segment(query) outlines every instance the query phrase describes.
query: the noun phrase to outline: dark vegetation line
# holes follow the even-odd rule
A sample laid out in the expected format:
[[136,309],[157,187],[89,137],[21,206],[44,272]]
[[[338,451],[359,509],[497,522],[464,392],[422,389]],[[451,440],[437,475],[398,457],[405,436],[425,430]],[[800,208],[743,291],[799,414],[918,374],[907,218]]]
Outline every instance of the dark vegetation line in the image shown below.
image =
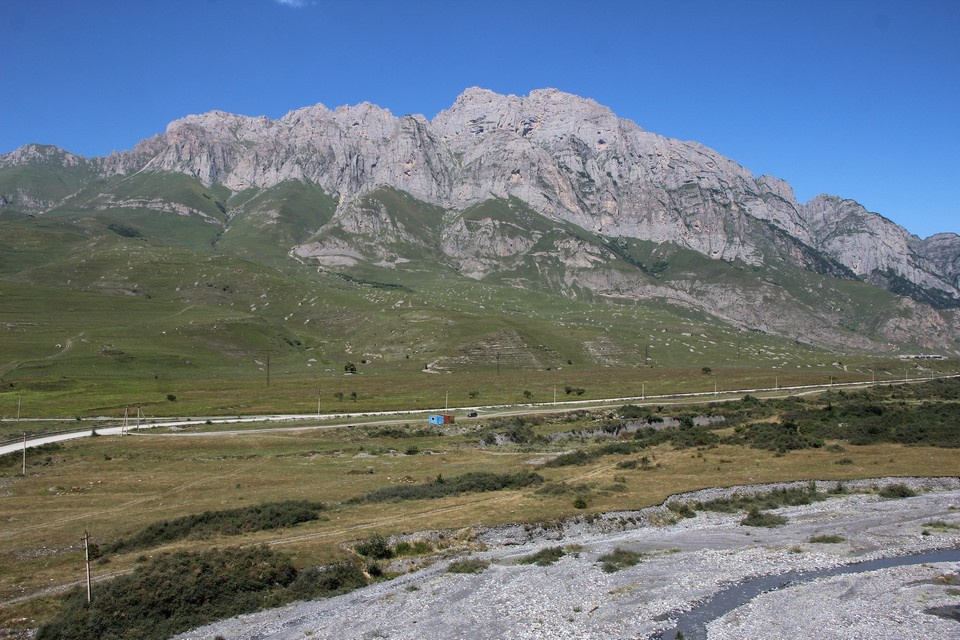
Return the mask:
[[[679,427],[660,427],[666,415],[646,407],[627,405],[600,427],[611,435],[622,434],[627,423],[640,424],[629,438],[561,455],[543,466],[554,467],[585,464],[607,455],[632,454],[654,446],[669,444],[676,449],[737,445],[785,453],[792,450],[824,447],[827,440],[838,440],[854,445],[891,444],[960,448],[960,380],[949,379],[908,386],[875,388],[854,392],[837,391],[824,393],[813,399],[797,397],[763,400],[748,396],[739,401],[712,404],[705,407],[709,418],[719,418],[709,426],[695,424],[696,416],[688,411],[678,412],[671,417],[679,421]],[[717,433],[732,428],[734,432],[725,434]]]
[[320,512],[326,508],[323,503],[290,500],[219,511],[208,511],[171,520],[164,520],[151,524],[131,537],[119,540],[104,547],[103,551],[109,553],[120,553],[150,548],[183,539],[196,538],[205,538],[217,535],[230,536],[294,526],[301,523],[321,519]]

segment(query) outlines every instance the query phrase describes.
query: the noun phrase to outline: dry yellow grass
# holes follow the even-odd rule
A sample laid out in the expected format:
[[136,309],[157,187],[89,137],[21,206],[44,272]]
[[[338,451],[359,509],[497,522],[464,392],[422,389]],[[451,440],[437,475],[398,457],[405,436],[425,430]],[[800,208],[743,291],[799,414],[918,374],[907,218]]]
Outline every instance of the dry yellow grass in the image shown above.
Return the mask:
[[[286,432],[206,437],[103,437],[71,442],[50,455],[50,461],[35,460],[22,478],[8,465],[0,477],[0,603],[83,578],[82,531],[89,530],[95,542],[107,543],[157,521],[200,512],[289,499],[319,500],[334,505],[322,520],[287,529],[227,538],[182,541],[157,549],[120,555],[94,565],[94,574],[102,575],[135,567],[139,557],[167,550],[263,543],[275,545],[304,566],[341,558],[343,542],[364,538],[376,531],[389,534],[438,528],[449,529],[523,521],[549,521],[585,512],[572,506],[576,495],[586,497],[589,512],[639,508],[661,502],[671,494],[706,487],[805,479],[840,480],[866,477],[908,475],[955,475],[958,470],[955,450],[893,445],[850,446],[841,454],[814,449],[780,455],[743,447],[721,446],[703,451],[657,447],[633,456],[606,456],[587,465],[539,470],[547,481],[583,487],[561,496],[538,493],[536,488],[397,503],[342,505],[335,504],[391,483],[430,481],[439,474],[449,477],[472,471],[511,472],[530,469],[543,452],[478,447],[476,435],[370,439],[360,427],[321,431]],[[30,626],[30,620],[45,617],[55,605],[48,597],[0,607],[0,626]],[[650,470],[617,468],[618,461],[648,456],[656,467]],[[417,446],[420,454],[403,455],[409,446]],[[836,465],[839,458],[850,458],[854,464]]]

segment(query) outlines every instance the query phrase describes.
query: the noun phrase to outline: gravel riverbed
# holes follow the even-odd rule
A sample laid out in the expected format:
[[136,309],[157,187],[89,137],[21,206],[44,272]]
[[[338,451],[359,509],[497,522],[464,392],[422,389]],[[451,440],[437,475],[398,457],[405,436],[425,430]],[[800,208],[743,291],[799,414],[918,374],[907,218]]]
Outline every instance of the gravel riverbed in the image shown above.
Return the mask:
[[[960,546],[960,478],[896,478],[845,482],[848,491],[857,491],[901,482],[920,492],[916,497],[886,500],[872,493],[852,493],[811,504],[774,510],[790,520],[786,525],[772,529],[741,526],[743,515],[701,512],[694,518],[667,524],[670,512],[663,506],[575,519],[547,526],[513,525],[475,530],[472,538],[487,549],[469,556],[491,562],[481,574],[448,574],[451,556],[422,569],[331,599],[300,603],[226,620],[177,636],[177,640],[289,640],[311,638],[373,639],[529,639],[650,638],[671,630],[678,615],[727,587],[756,576],[828,568],[872,559]],[[764,594],[707,625],[709,638],[959,638],[960,624],[954,615],[960,602],[960,562],[900,567],[819,579]],[[703,501],[738,493],[764,492],[776,487],[805,487],[805,482],[697,491],[670,499]],[[605,574],[597,559],[617,548],[645,554],[637,565]],[[564,546],[568,553],[549,567],[517,563],[518,559],[551,546]],[[810,537],[820,535],[842,536],[842,543],[810,543]],[[821,490],[835,486],[835,482],[819,482]]]

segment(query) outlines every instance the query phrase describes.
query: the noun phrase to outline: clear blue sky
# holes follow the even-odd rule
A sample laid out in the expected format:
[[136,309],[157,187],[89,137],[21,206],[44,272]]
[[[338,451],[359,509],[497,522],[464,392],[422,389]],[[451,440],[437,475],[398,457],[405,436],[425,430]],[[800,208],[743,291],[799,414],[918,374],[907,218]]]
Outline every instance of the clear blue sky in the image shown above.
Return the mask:
[[0,154],[29,142],[50,143],[89,157],[129,148],[181,116],[215,109],[276,118],[293,109],[321,102],[329,107],[371,101],[399,115],[419,112],[431,118],[471,85],[523,96],[535,88],[552,87],[594,99],[651,132],[704,143],[739,162],[758,175],[768,173],[790,181],[802,202],[821,192],[852,198],[923,236],[939,231],[960,231],[956,192],[960,186],[960,0],[523,0],[350,0],[0,0]]

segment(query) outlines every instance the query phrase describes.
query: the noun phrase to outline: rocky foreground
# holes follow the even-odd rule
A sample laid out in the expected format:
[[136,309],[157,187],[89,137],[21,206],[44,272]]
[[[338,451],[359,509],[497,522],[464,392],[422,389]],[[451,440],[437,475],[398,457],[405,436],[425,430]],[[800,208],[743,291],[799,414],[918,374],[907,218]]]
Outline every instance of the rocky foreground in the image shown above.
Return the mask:
[[[672,513],[663,506],[578,519],[548,526],[516,525],[473,531],[472,545],[486,548],[469,556],[491,563],[478,574],[449,573],[448,565],[464,556],[444,558],[423,569],[329,600],[302,603],[219,622],[178,636],[180,640],[208,640],[220,636],[229,640],[328,638],[466,638],[511,638],[522,639],[671,637],[678,616],[726,587],[756,576],[819,569],[936,549],[960,547],[960,478],[849,481],[849,491],[866,490],[899,481],[922,493],[914,497],[887,500],[873,493],[851,493],[808,505],[775,510],[790,520],[785,526],[767,529],[740,525],[743,514],[707,513],[670,523]],[[775,589],[707,624],[707,638],[960,638],[960,562],[949,561],[822,578]],[[645,554],[638,564],[609,574],[602,569],[597,559],[617,548]],[[678,496],[673,500],[709,500],[735,493],[762,492],[791,484],[704,490]],[[563,546],[566,552],[554,565],[542,566],[517,562],[543,548]],[[811,543],[812,536],[839,536],[842,542]],[[410,538],[440,535],[433,531]],[[835,486],[831,483],[819,483],[822,490]]]

